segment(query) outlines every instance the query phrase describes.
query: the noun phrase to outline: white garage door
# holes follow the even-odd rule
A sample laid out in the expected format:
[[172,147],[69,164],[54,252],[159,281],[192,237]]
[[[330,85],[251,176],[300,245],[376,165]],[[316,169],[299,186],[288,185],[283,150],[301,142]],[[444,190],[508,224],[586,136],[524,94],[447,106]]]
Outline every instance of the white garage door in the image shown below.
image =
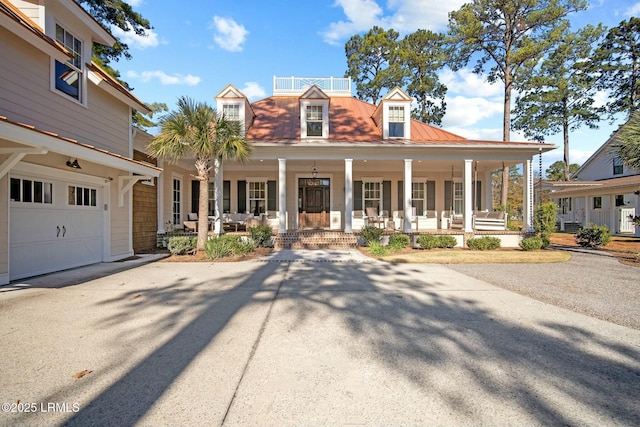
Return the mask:
[[10,179],[10,280],[17,279],[80,266],[102,261],[103,235],[102,187],[58,179],[54,180],[26,175],[12,175]]

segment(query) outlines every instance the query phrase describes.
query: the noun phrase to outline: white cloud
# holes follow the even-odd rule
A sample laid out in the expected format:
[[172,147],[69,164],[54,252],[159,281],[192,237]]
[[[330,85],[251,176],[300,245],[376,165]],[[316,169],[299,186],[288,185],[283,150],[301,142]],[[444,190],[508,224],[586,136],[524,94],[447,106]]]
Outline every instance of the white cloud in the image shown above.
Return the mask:
[[257,82],[246,82],[245,87],[241,90],[244,95],[249,99],[256,99],[263,98],[267,95],[265,91]]
[[132,29],[128,23],[129,30],[125,31],[115,26],[111,26],[112,34],[131,47],[143,50],[144,49],[158,46],[160,44],[157,33],[152,30],[144,30],[144,35],[138,36]]
[[447,2],[426,2],[422,0],[387,0],[387,14],[375,0],[336,0],[333,6],[342,8],[347,20],[330,23],[327,29],[321,33],[326,43],[337,45],[342,43],[346,39],[357,33],[365,32],[375,25],[387,29],[392,28],[403,34],[415,31],[420,28],[436,31],[442,30],[447,26],[449,12],[457,9],[463,4],[465,0],[451,0]]
[[231,18],[225,18],[218,16],[214,16],[213,21],[210,27],[215,30],[214,41],[223,49],[234,52],[242,51],[244,43],[249,32],[243,25],[237,23]]
[[[459,127],[468,127],[473,125],[482,120],[487,119],[495,115],[501,116],[503,109],[502,101],[493,101],[477,97],[472,97],[456,96],[454,97],[446,97],[445,100],[447,105],[446,114],[443,120],[443,128],[448,129]],[[500,139],[503,137],[500,135]]]
[[130,6],[135,7],[139,6],[145,1],[143,0],[128,0],[127,2]]
[[629,17],[638,16],[640,15],[640,2],[638,2],[632,5],[623,12],[624,15]]
[[176,75],[169,75],[162,71],[156,70],[158,71],[144,71],[140,73],[133,71],[127,72],[127,76],[131,78],[138,79],[145,83],[150,81],[156,79],[163,85],[183,85],[194,86],[200,84],[201,78],[190,74],[186,75],[174,74]]
[[479,97],[498,97],[502,98],[504,90],[501,82],[491,83],[487,82],[484,76],[476,74],[470,69],[463,69],[457,72],[449,70],[445,70],[439,74],[440,82],[447,86],[448,90],[448,94],[462,94],[466,96]]

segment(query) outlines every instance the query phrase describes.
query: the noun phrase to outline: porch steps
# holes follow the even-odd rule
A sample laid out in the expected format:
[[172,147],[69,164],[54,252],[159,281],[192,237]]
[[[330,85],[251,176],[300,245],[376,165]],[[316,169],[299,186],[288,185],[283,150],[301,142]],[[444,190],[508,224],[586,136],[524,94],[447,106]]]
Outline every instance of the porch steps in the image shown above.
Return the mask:
[[336,231],[310,230],[303,230],[294,232],[281,233],[274,236],[274,248],[279,249],[351,249],[357,247],[357,240],[355,234]]

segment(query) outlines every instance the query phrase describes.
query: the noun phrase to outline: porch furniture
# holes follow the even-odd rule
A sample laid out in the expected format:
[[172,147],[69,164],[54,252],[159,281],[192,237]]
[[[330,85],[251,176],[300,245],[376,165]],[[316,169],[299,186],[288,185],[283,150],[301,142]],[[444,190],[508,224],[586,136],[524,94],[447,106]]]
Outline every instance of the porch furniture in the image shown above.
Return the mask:
[[232,214],[225,214],[223,217],[223,226],[232,227],[238,232],[238,227],[246,227],[246,222],[249,215],[247,214],[236,213]]
[[185,231],[193,231],[197,232],[198,228],[198,214],[196,213],[188,213],[187,216],[187,221],[184,221],[183,224]]
[[363,211],[359,210],[355,210],[353,211],[352,212],[352,229],[355,230],[361,230],[365,225],[365,216]]
[[500,211],[493,211],[491,212],[483,211],[481,212],[475,212],[473,218],[473,228],[476,230],[507,230],[507,213]]
[[366,223],[367,225],[371,225],[375,224],[380,228],[384,228],[385,224],[385,222],[384,217],[379,215],[377,209],[374,207],[367,207],[366,210]]

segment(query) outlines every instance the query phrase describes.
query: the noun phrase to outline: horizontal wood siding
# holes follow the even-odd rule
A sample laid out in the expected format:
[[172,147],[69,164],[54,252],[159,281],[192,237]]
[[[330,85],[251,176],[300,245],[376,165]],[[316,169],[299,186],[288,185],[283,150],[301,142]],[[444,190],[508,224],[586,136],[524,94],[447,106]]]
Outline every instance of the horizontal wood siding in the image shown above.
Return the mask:
[[0,114],[12,120],[35,126],[39,129],[53,132],[65,137],[122,155],[129,155],[129,107],[114,98],[89,81],[87,88],[87,108],[52,90],[50,85],[51,79],[50,70],[52,61],[49,57],[4,29],[0,27],[0,49],[3,59],[0,63],[0,73],[3,77],[0,81]]

